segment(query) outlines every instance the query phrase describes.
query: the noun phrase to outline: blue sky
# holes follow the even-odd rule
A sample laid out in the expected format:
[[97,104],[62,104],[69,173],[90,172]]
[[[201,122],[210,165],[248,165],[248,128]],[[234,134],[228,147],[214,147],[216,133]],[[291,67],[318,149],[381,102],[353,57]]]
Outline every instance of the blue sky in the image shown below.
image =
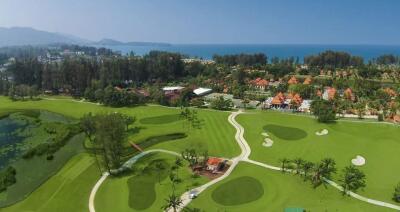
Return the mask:
[[269,0],[0,0],[0,26],[4,27],[19,26],[25,26],[48,31],[66,33],[97,41],[102,38],[112,38],[124,41],[152,41],[176,43],[253,43],[276,44],[386,44],[400,44],[400,0],[277,0],[273,1]]

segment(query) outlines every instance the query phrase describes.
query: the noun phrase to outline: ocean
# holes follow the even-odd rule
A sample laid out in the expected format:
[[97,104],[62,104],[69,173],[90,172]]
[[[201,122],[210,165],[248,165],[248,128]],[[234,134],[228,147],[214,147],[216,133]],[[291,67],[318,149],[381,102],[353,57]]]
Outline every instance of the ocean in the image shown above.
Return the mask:
[[214,54],[224,55],[228,54],[251,53],[264,53],[270,58],[274,57],[285,58],[293,56],[294,57],[299,57],[301,62],[305,56],[319,53],[327,50],[344,51],[354,55],[363,57],[365,61],[372,59],[384,54],[389,54],[400,55],[400,46],[378,45],[304,45],[284,44],[280,45],[276,44],[173,44],[169,46],[102,46],[126,54],[132,51],[138,55],[143,55],[152,50],[158,50],[172,52],[177,52],[192,57],[196,57],[206,59],[211,59]]

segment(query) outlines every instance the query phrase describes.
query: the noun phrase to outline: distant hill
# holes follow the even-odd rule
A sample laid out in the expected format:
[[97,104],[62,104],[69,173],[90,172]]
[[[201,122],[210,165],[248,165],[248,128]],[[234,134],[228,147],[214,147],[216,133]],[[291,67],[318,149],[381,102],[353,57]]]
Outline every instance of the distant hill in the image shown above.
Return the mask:
[[6,28],[0,27],[0,47],[5,46],[10,46],[33,45],[43,45],[56,43],[77,44],[84,44],[89,41],[74,36],[37,30],[32,28],[24,27],[18,27]]
[[96,45],[110,46],[119,45],[136,46],[168,46],[172,45],[168,43],[154,42],[123,42],[111,39],[105,38],[107,39],[103,39],[97,42],[94,42],[91,44]]
[[9,46],[37,45],[45,45],[58,43],[67,44],[74,44],[92,46],[90,45],[111,46],[119,45],[140,46],[168,46],[171,45],[167,43],[149,42],[123,42],[111,39],[103,39],[99,41],[95,42],[77,37],[72,35],[42,31],[27,27],[14,27],[8,28],[0,27],[0,47]]

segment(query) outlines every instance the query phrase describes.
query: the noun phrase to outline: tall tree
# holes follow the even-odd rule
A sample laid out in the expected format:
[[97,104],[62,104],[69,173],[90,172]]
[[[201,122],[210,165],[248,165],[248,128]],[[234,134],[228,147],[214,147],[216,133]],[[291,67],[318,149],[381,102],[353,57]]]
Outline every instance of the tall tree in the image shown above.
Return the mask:
[[344,173],[343,174],[342,178],[339,180],[341,183],[342,188],[343,186],[343,194],[345,194],[349,191],[351,191],[356,192],[358,189],[363,188],[366,186],[365,179],[365,174],[353,165],[345,167],[342,171]]

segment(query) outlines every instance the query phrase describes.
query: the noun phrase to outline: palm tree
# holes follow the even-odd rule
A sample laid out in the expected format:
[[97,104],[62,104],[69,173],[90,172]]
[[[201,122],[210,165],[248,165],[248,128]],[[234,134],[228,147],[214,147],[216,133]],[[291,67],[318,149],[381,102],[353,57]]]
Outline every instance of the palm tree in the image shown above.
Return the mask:
[[158,181],[160,185],[161,177],[161,173],[165,168],[164,164],[160,162],[158,162],[155,164],[155,168],[158,176]]
[[322,177],[327,178],[331,178],[331,174],[334,173],[336,173],[336,166],[335,168],[336,163],[334,159],[330,158],[326,158],[321,160],[321,163],[323,170],[321,174],[322,174]]
[[355,192],[360,188],[362,188],[366,186],[365,181],[365,174],[361,171],[357,169],[354,165],[352,165],[345,167],[343,170],[343,174],[342,179],[338,180],[341,182],[341,186],[343,187],[343,194],[345,194],[349,191],[353,191]]
[[299,158],[295,158],[293,161],[296,166],[296,174],[299,174],[302,168],[302,164],[303,165],[305,161],[303,159]]
[[290,164],[290,160],[286,158],[282,158],[281,160],[280,158],[281,166],[281,171],[284,172],[285,172],[287,167],[286,166],[289,162]]
[[180,169],[183,165],[183,162],[181,158],[177,157],[176,157],[173,168],[174,169],[175,169],[177,177],[178,175],[179,167]]
[[182,203],[182,201],[178,195],[177,197],[174,193],[170,195],[169,196],[166,200],[165,198],[165,205],[161,208],[165,211],[168,211],[168,209],[172,208],[174,212],[176,212],[179,207]]
[[319,163],[314,166],[313,174],[311,180],[314,187],[314,188],[319,186],[322,182],[322,174],[324,167],[323,169],[323,164]]
[[307,180],[308,174],[313,168],[314,167],[314,163],[307,161],[305,161],[302,166],[303,176],[304,176],[304,180]]

